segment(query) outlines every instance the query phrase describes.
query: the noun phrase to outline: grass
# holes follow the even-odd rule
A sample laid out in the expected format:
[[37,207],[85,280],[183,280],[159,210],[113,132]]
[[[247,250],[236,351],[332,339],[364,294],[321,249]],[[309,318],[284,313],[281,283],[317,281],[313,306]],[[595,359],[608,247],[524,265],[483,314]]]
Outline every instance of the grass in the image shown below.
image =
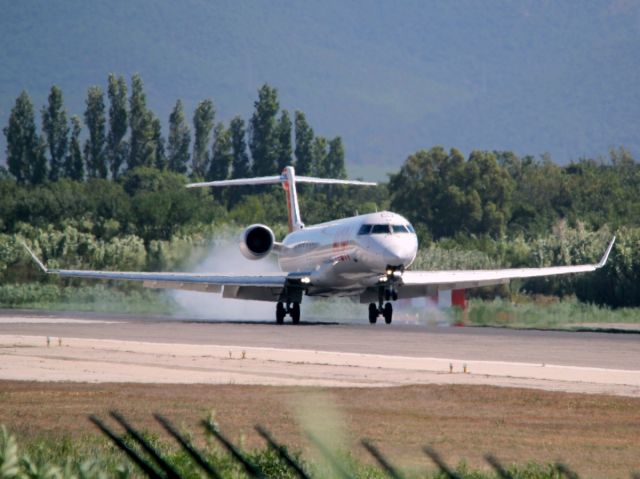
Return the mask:
[[[87,419],[88,414],[96,414],[118,433],[122,430],[108,416],[109,409],[118,409],[188,477],[195,477],[195,468],[150,415],[159,410],[193,441],[227,477],[241,477],[238,465],[197,425],[204,417],[211,417],[230,440],[250,454],[253,460],[272,472],[272,477],[284,477],[281,466],[252,427],[258,422],[270,429],[276,439],[298,454],[314,477],[335,477],[328,463],[308,439],[305,431],[312,430],[317,437],[328,438],[342,465],[356,477],[384,477],[358,441],[365,436],[408,477],[436,477],[432,462],[420,451],[425,444],[433,447],[449,465],[456,464],[463,477],[495,478],[484,459],[484,453],[492,452],[518,477],[536,478],[559,477],[550,465],[561,459],[584,477],[627,477],[637,467],[639,399],[598,395],[586,395],[482,386],[442,386],[428,385],[391,388],[317,388],[250,386],[41,383],[0,381],[0,391],[5,392],[0,410],[0,424],[5,424],[18,440],[20,457],[27,455],[32,461],[74,471],[91,466],[106,471],[108,477],[138,473],[119,451],[106,440]],[[317,412],[316,423],[304,415]],[[323,427],[333,432],[329,435],[318,429]]]
[[580,302],[573,298],[563,300],[553,297],[534,297],[522,295],[515,297],[515,301],[509,301],[502,299],[496,299],[492,301],[480,300],[470,300],[467,312],[455,312],[456,319],[466,324],[475,325],[523,328],[551,328],[556,329],[600,328],[605,329],[614,325],[624,324],[631,328],[640,329],[640,308],[622,308],[616,309]]
[[[428,324],[457,323],[478,326],[495,326],[499,327],[557,329],[596,328],[606,329],[613,326],[625,325],[630,329],[640,329],[640,308],[620,308],[616,309],[580,302],[574,298],[561,299],[548,296],[514,295],[512,301],[501,299],[488,300],[470,299],[467,311],[440,309],[436,307],[415,306],[396,309],[396,320],[409,319]],[[62,286],[44,283],[0,284],[0,308],[14,308],[59,311],[85,311],[132,314],[187,314],[172,296],[163,291],[135,287],[125,290],[105,284],[97,284],[77,286]],[[366,319],[366,306],[347,298],[314,299],[306,298],[304,304],[305,317],[326,320],[362,322]]]
[[156,290],[133,287],[127,290],[112,287],[107,284],[98,284],[78,286],[61,286],[54,284],[40,283],[0,284],[0,308],[9,308],[32,309],[63,311],[90,311],[110,313],[149,314],[173,314],[179,307],[170,296]]

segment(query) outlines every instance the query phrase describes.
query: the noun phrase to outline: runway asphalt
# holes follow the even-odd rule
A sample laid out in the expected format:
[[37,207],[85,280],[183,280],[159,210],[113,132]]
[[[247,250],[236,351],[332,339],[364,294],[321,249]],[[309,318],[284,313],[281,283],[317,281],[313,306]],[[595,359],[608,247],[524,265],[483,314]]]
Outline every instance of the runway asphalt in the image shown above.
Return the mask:
[[270,322],[252,322],[226,321],[204,322],[186,318],[138,317],[89,313],[61,313],[19,312],[9,310],[0,312],[0,335],[46,336],[72,338],[102,339],[199,345],[237,346],[384,355],[423,358],[440,358],[482,361],[498,361],[627,370],[637,370],[640,364],[640,335],[625,333],[577,332],[546,331],[467,327],[443,327],[397,324],[370,324],[310,323],[277,325]]

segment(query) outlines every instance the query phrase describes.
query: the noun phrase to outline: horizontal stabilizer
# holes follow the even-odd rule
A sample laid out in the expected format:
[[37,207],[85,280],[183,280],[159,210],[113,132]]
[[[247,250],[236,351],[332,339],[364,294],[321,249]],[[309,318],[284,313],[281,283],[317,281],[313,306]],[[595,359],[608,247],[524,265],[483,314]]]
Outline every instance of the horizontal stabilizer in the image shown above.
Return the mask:
[[[282,175],[226,180],[192,183],[185,185],[189,188],[202,187],[221,187],[230,186],[253,185],[259,185],[285,183],[290,180],[284,172]],[[372,182],[352,180],[337,179],[300,176],[293,177],[295,183],[335,184],[348,185],[377,186],[377,182]]]

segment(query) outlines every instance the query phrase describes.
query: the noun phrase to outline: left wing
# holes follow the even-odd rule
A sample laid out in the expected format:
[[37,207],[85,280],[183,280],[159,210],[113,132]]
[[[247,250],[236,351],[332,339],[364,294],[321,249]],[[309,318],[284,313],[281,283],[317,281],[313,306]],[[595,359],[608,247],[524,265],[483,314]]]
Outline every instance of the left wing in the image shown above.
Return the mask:
[[270,301],[278,301],[281,293],[285,287],[295,287],[304,288],[303,283],[308,276],[308,273],[293,273],[285,274],[281,273],[248,275],[221,274],[215,273],[155,272],[133,272],[82,270],[48,269],[25,243],[24,246],[43,272],[65,277],[113,280],[122,280],[142,282],[143,287],[177,289],[218,293],[223,291],[223,297],[243,299],[252,299]]
[[615,242],[614,235],[601,259],[597,264],[533,268],[524,268],[489,270],[464,270],[442,271],[405,271],[402,275],[398,294],[400,298],[407,298],[427,295],[438,289],[464,289],[501,284],[508,284],[510,280],[588,272],[594,271],[604,266]]

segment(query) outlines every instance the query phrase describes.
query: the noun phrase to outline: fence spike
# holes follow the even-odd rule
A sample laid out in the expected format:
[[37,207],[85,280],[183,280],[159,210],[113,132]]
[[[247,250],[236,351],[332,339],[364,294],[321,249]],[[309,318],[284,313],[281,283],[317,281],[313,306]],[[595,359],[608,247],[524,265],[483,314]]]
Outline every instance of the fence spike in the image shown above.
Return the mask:
[[247,459],[243,453],[232,443],[225,437],[211,424],[204,420],[200,422],[204,428],[221,442],[227,450],[236,460],[242,464],[247,474],[251,477],[262,478],[266,477],[263,473],[260,468]]
[[454,471],[450,469],[435,450],[428,446],[424,446],[423,451],[436,465],[445,476],[450,479],[462,479]]
[[268,430],[259,425],[255,425],[255,429],[265,440],[268,444],[289,467],[295,471],[298,476],[303,479],[311,479],[309,475],[305,472],[303,468],[287,451],[286,447],[276,442]]
[[579,475],[570,469],[569,467],[562,463],[558,462],[556,462],[554,466],[557,471],[568,479],[579,479]]
[[115,410],[111,410],[110,414],[126,431],[152,458],[166,474],[169,479],[180,479],[180,474],[172,465],[168,463],[156,449],[126,420],[122,414]]
[[197,464],[211,477],[215,479],[222,479],[222,477],[215,469],[193,445],[177,431],[177,430],[168,420],[158,413],[154,413],[153,416],[165,429],[165,430],[179,442],[183,449],[187,451]]
[[494,455],[487,453],[484,457],[487,462],[491,465],[501,479],[512,479],[513,477],[502,465]]
[[105,435],[111,439],[113,443],[127,455],[134,463],[138,465],[149,478],[154,479],[163,479],[163,476],[159,474],[151,464],[146,461],[134,450],[129,446],[119,437],[113,432],[99,419],[94,415],[90,415],[89,420],[97,426]]
[[381,453],[370,441],[366,439],[362,439],[361,443],[366,450],[370,453],[386,473],[394,479],[403,479],[403,476],[399,472]]

